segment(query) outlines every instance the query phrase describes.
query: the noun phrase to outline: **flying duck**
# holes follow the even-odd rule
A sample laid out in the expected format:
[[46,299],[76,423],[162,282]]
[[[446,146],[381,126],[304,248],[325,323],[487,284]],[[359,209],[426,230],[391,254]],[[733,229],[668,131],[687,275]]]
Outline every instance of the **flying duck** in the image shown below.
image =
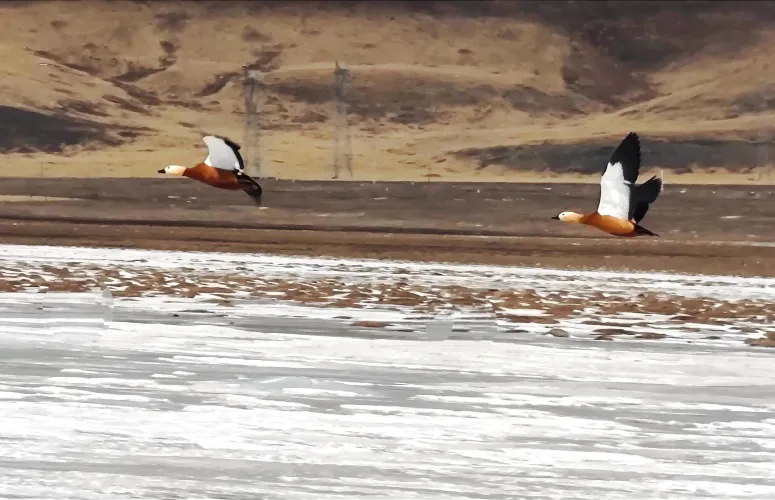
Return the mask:
[[650,206],[661,193],[663,185],[663,175],[660,171],[660,177],[654,176],[643,184],[636,186],[641,160],[639,136],[631,131],[622,141],[614,151],[601,178],[601,191],[599,205],[596,212],[589,214],[583,214],[567,211],[551,218],[565,222],[589,225],[616,236],[626,237],[645,236],[659,236],[638,224],[645,216]]
[[237,190],[243,190],[252,198],[256,205],[261,206],[262,189],[259,184],[244,172],[244,163],[240,153],[240,145],[224,137],[211,135],[202,138],[208,149],[208,155],[203,162],[189,168],[177,165],[170,165],[157,172],[163,174],[187,177],[220,189]]

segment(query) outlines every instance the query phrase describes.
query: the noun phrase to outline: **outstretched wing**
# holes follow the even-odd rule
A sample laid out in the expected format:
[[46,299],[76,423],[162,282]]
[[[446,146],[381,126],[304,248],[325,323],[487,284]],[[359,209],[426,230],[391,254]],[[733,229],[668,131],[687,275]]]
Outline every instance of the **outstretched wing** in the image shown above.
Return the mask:
[[244,172],[244,162],[239,152],[240,146],[226,138],[218,136],[204,136],[203,141],[208,148],[208,155],[204,163],[215,168],[240,173]]
[[237,178],[240,184],[241,189],[251,197],[256,205],[260,207],[262,204],[262,188],[256,181],[246,174],[242,173],[238,173]]
[[633,201],[631,209],[630,219],[637,223],[644,218],[651,204],[655,201],[662,191],[663,185],[662,173],[660,177],[654,176],[642,184],[634,187],[633,192]]
[[639,222],[645,217],[652,203],[656,201],[662,191],[664,183],[664,174],[660,171],[659,177],[655,176],[645,182],[639,186],[635,186],[632,197],[633,199],[630,210],[630,219]]
[[601,191],[600,200],[597,212],[602,215],[606,215],[629,221],[633,185],[638,178],[640,163],[640,146],[639,139],[636,133],[629,133],[622,141],[613,153],[601,178]]

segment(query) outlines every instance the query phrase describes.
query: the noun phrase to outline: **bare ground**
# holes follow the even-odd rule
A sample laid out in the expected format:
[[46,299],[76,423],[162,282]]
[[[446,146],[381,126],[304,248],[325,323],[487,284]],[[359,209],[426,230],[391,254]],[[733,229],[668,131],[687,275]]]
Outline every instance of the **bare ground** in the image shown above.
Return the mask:
[[[668,185],[642,223],[662,237],[646,239],[622,239],[549,219],[563,209],[594,210],[599,187],[575,184],[500,184],[311,182],[264,180],[265,208],[257,209],[244,194],[216,190],[189,180],[151,179],[13,179],[3,180],[0,196],[13,196],[15,201],[0,201],[0,241],[8,243],[81,245],[183,250],[253,252],[500,264],[563,268],[656,270],[694,273],[775,276],[775,237],[771,229],[775,223],[775,189],[760,187]],[[49,201],[17,201],[25,196],[69,198]]]
[[547,181],[596,181],[609,149],[630,130],[643,137],[644,169],[668,168],[674,183],[771,183],[773,127],[775,76],[770,49],[775,39],[775,9],[767,2],[540,2],[246,2],[142,2],[85,0],[81,2],[46,1],[6,2],[0,5],[0,86],[5,100],[0,108],[0,151],[6,155],[0,170],[2,176],[148,177],[166,163],[193,164],[204,157],[201,135],[214,132],[243,142],[242,67],[261,70],[263,86],[262,116],[265,173],[276,177],[312,180],[330,178],[335,122],[332,88],[334,61],[341,60],[353,73],[349,112],[356,180]]

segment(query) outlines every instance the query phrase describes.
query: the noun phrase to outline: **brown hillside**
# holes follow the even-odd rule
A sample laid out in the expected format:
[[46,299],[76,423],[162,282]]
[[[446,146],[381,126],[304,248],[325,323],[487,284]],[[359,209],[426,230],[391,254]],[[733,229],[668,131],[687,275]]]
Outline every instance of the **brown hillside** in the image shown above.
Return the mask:
[[353,74],[349,116],[356,179],[413,180],[430,176],[447,180],[519,180],[598,173],[612,146],[631,129],[642,134],[644,171],[659,167],[686,174],[684,181],[725,183],[762,180],[751,168],[769,163],[775,154],[769,145],[775,106],[775,73],[769,49],[775,41],[775,4],[764,2],[491,1],[471,2],[235,2],[85,1],[73,2],[5,2],[0,5],[0,86],[5,100],[0,108],[0,151],[7,153],[0,176],[149,176],[166,163],[194,163],[206,155],[201,135],[215,132],[243,142],[242,68],[246,65],[264,72],[262,114],[265,175],[289,178],[330,178],[334,135],[333,62],[342,61]]

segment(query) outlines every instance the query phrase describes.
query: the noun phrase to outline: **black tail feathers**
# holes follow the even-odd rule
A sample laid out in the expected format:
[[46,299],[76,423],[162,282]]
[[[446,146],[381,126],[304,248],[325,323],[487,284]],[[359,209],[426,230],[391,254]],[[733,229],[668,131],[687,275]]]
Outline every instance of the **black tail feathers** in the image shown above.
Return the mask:
[[641,226],[636,224],[634,229],[634,233],[637,235],[645,235],[659,237],[659,235]]

